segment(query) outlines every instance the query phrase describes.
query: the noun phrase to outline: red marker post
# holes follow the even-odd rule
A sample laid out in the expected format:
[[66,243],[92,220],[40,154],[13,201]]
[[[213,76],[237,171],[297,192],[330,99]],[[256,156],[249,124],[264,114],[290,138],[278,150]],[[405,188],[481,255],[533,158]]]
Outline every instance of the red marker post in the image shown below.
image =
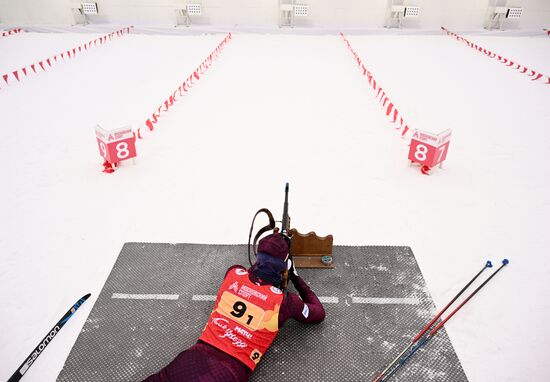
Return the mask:
[[136,157],[137,155],[135,144],[135,137],[130,127],[126,127],[113,130],[106,130],[96,125],[95,133],[100,154],[104,159],[104,172],[113,173],[119,162]]
[[427,174],[434,167],[438,165],[441,166],[447,155],[449,145],[452,131],[448,129],[439,134],[435,134],[428,132],[419,130],[415,130],[412,136],[410,146],[408,157],[411,163],[416,163],[420,165],[423,174]]

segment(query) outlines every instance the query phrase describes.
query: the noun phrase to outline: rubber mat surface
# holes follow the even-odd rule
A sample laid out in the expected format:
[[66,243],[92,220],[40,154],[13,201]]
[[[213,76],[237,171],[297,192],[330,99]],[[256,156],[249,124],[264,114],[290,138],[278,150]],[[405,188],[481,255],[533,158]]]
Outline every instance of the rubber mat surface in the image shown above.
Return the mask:
[[[207,320],[214,303],[213,299],[227,268],[234,264],[247,265],[246,245],[161,244],[155,243],[126,243],[58,378],[57,382],[126,381],[139,381],[161,369],[179,353],[195,343]],[[359,247],[334,246],[335,270],[298,270],[323,302],[328,316],[322,324],[309,326],[290,320],[280,331],[278,337],[257,368],[251,381],[371,381],[377,370],[391,361],[434,314],[434,306],[411,249],[406,247],[363,246]],[[468,382],[447,334],[442,330],[393,377],[393,381],[419,381]]]

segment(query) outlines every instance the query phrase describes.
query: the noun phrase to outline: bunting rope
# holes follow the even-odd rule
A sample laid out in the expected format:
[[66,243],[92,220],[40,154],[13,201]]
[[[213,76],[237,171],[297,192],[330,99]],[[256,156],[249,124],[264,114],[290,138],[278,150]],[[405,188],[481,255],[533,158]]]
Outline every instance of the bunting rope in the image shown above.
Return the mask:
[[525,74],[530,77],[532,81],[543,80],[545,84],[550,85],[550,77],[536,71],[528,68],[511,60],[504,57],[482,47],[466,39],[455,33],[450,31],[443,27],[440,28],[446,32],[448,36],[452,36],[458,41],[464,42],[466,44],[471,48],[484,54],[488,57],[496,59],[507,66],[520,71],[520,73]]
[[2,76],[3,81],[2,85],[10,85],[10,83],[20,82],[24,78],[32,74],[39,74],[38,67],[39,67],[45,72],[47,68],[51,68],[54,64],[71,59],[75,58],[77,54],[83,53],[93,46],[101,45],[106,43],[116,37],[121,37],[124,35],[129,33],[133,26],[130,26],[116,31],[92,40],[89,42],[48,58],[24,67]]
[[384,109],[386,115],[390,120],[391,123],[397,123],[396,129],[403,129],[401,135],[403,138],[409,131],[409,126],[405,122],[402,116],[395,106],[390,100],[386,93],[380,85],[375,79],[372,73],[365,67],[360,58],[342,32],[340,34],[357,62],[359,68],[366,77],[367,75],[368,83],[372,88],[376,95],[376,98]]
[[[189,77],[155,110],[149,118],[145,121],[145,125],[151,133],[152,132],[162,113],[167,112],[173,105],[175,101],[190,89],[194,84],[197,81],[204,75],[213,62],[213,60],[218,58],[227,43],[231,40],[232,36],[230,32],[220,43]],[[138,139],[143,139],[142,135],[141,126],[133,133]]]
[[1,35],[0,37],[6,37],[11,36],[24,31],[22,28],[16,28],[9,30],[5,31],[1,31]]

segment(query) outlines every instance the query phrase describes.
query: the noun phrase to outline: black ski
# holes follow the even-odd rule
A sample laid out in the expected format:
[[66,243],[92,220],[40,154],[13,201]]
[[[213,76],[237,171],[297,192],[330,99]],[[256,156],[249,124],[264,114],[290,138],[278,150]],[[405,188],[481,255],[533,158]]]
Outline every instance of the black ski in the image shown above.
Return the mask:
[[72,316],[76,311],[92,294],[86,294],[73,305],[58,322],[48,333],[36,347],[33,351],[27,358],[19,367],[15,373],[11,376],[8,382],[18,382],[28,370],[32,365],[45,348],[57,334],[59,331]]

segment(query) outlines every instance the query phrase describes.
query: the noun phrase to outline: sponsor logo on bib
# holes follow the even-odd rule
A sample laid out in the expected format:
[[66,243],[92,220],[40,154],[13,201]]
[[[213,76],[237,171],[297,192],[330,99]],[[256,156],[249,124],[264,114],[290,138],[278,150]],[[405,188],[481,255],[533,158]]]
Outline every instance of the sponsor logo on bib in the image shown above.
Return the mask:
[[276,294],[280,294],[283,292],[280,289],[274,286],[271,286],[271,291]]
[[236,294],[238,291],[238,287],[239,285],[237,281],[236,281],[228,287],[229,290],[233,290]]
[[308,318],[309,314],[309,308],[307,304],[304,304],[304,309],[303,307],[302,315],[306,318]]

